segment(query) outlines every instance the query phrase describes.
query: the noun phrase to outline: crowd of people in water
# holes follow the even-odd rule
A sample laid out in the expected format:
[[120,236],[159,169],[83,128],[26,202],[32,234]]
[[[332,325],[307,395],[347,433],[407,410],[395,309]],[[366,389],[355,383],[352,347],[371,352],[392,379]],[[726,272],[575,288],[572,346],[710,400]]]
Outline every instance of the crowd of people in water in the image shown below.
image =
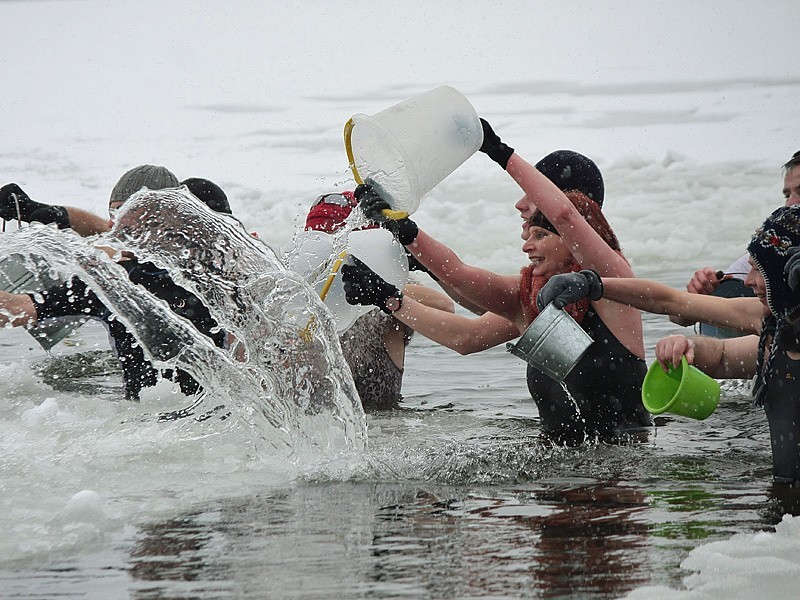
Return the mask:
[[[429,235],[408,216],[397,217],[380,191],[364,183],[353,190],[320,195],[309,209],[305,229],[333,234],[342,228],[353,210],[361,211],[371,227],[384,227],[406,250],[410,269],[417,272],[401,290],[354,257],[341,268],[347,302],[372,308],[338,339],[365,411],[400,408],[405,351],[414,331],[463,355],[482,351],[519,337],[549,303],[565,310],[595,341],[562,383],[555,381],[532,365],[527,368],[527,386],[538,409],[543,436],[557,444],[636,442],[653,424],[640,396],[646,369],[641,311],[664,314],[683,326],[699,322],[718,328],[716,336],[674,334],[657,341],[654,355],[665,371],[685,359],[714,378],[753,379],[753,403],[765,411],[771,438],[775,483],[795,487],[800,481],[800,151],[783,164],[784,202],[755,229],[746,254],[724,271],[709,267],[698,268],[684,292],[654,281],[637,278],[602,210],[605,199],[603,176],[592,159],[571,150],[556,150],[532,165],[501,139],[483,119],[484,140],[480,150],[507,172],[524,193],[515,206],[522,219],[522,250],[529,260],[516,275],[504,275],[464,263],[453,250]],[[165,377],[174,380],[188,396],[201,391],[191,374],[179,370],[159,370],[150,363],[136,339],[90,287],[77,276],[55,286],[29,293],[0,292],[0,326],[28,326],[52,317],[86,316],[104,321],[122,369],[125,397],[136,401],[142,389]],[[173,281],[167,270],[124,254],[116,257],[129,279],[165,302],[220,348],[230,348],[231,341],[199,298]],[[17,183],[10,183],[0,188],[0,218],[5,221],[40,222],[88,236],[109,231],[109,219],[78,208],[34,201]],[[180,180],[164,166],[143,165],[127,171],[112,189],[109,201],[110,216],[140,189],[163,190],[182,187],[215,212],[232,213],[225,191],[202,177]],[[732,295],[728,285],[736,283],[740,288]],[[455,302],[468,310],[456,312]]]

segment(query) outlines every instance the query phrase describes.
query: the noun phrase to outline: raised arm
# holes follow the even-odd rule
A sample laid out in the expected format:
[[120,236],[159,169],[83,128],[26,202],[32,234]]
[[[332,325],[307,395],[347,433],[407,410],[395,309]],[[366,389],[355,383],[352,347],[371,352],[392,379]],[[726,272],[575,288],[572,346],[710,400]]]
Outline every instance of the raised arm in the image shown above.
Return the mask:
[[611,248],[583,217],[560,189],[532,165],[515,153],[508,160],[507,171],[531,200],[552,224],[566,243],[578,263],[584,268],[593,270],[602,276],[619,277],[630,277],[634,275],[629,263],[618,252]]
[[633,271],[623,256],[611,247],[592,227],[559,187],[516,153],[513,149],[504,144],[486,121],[482,119],[484,141],[480,150],[501,166],[517,183],[530,201],[540,210],[566,243],[577,262],[585,269],[592,269],[602,276],[633,277]]
[[453,250],[419,229],[415,222],[408,218],[393,220],[387,218],[384,213],[390,208],[388,202],[369,186],[360,184],[355,191],[361,210],[368,219],[379,223],[394,234],[396,239],[410,251],[413,257],[446,286],[462,297],[485,310],[494,312],[506,318],[516,321],[522,317],[522,308],[518,299],[519,285],[519,277],[499,274],[464,263]]

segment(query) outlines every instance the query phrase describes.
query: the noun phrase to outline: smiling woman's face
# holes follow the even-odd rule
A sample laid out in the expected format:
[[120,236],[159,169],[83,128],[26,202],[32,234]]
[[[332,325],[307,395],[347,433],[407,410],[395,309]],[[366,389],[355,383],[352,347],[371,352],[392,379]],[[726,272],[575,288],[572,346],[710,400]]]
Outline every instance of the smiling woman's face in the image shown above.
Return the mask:
[[572,254],[560,236],[546,229],[532,225],[528,230],[528,235],[522,247],[534,268],[532,275],[537,276],[549,276],[570,271],[573,260]]

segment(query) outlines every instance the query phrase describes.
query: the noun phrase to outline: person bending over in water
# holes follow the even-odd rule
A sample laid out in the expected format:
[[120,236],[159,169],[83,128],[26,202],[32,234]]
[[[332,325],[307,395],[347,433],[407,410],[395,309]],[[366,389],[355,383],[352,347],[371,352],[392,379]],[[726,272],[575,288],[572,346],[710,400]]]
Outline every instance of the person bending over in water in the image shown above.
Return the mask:
[[[773,459],[773,471],[776,483],[800,485],[800,317],[800,206],[780,207],[773,212],[755,232],[748,247],[750,270],[744,282],[754,291],[755,297],[726,298],[682,292],[660,283],[641,279],[603,278],[603,296],[650,312],[694,319],[743,332],[746,336],[729,339],[695,336],[672,335],[662,339],[656,344],[656,356],[665,371],[681,362],[682,357],[714,378],[755,378],[753,393],[755,405],[764,407],[769,425]],[[577,273],[555,276],[539,293],[539,304],[545,305],[553,301],[557,306],[582,300],[596,284],[597,276]]]
[[[402,397],[401,390],[404,368],[405,350],[413,334],[413,330],[384,311],[375,308],[368,313],[359,317],[351,327],[338,336],[344,356],[350,368],[363,407],[366,411],[396,408]],[[356,204],[352,190],[339,193],[324,194],[317,198],[307,216],[305,229],[333,234],[340,229]],[[402,289],[405,295],[424,304],[449,313],[455,312],[453,302],[443,294],[418,283],[409,283]]]
[[[142,388],[155,385],[159,378],[159,373],[145,357],[141,347],[134,337],[81,279],[74,277],[68,282],[37,293],[25,294],[0,293],[0,326],[23,326],[51,317],[74,316],[87,316],[101,320],[107,328],[115,352],[122,368],[125,396],[129,399],[138,399]],[[167,271],[149,263],[140,263],[134,257],[121,260],[120,265],[125,269],[131,282],[141,285],[155,296],[167,302],[173,312],[190,320],[199,331],[212,339],[218,347],[224,347],[226,334],[221,331],[205,305],[195,296],[173,282]],[[134,193],[144,187],[154,190],[165,183],[172,187],[178,180],[166,168],[143,165],[125,173],[112,191],[109,209],[113,210],[121,206],[127,198],[126,192]],[[187,372],[178,370],[170,376],[177,381],[185,394],[197,393],[199,385]],[[231,212],[223,195],[213,194],[203,198],[210,204],[225,212]]]
[[[345,268],[343,276],[350,303],[373,304],[390,311],[399,320],[437,342],[465,354],[491,347],[520,335],[540,313],[535,300],[538,291],[552,275],[591,269],[608,277],[633,276],[633,272],[597,202],[580,191],[565,192],[503,143],[484,120],[484,144],[480,149],[508,171],[537,209],[528,221],[528,236],[522,248],[531,261],[518,276],[504,276],[463,263],[452,250],[424,233],[409,218],[388,222],[382,212],[390,205],[368,186],[358,187],[356,194],[367,217],[384,224],[434,274],[458,293],[489,312],[475,319],[442,313],[406,298],[393,286],[386,283],[362,264]],[[614,440],[652,423],[641,402],[641,383],[646,372],[640,311],[600,298],[599,276],[590,298],[567,308],[572,315],[595,341],[561,386],[533,367],[528,367],[528,387],[538,407],[544,433],[559,443],[577,444],[589,439]]]

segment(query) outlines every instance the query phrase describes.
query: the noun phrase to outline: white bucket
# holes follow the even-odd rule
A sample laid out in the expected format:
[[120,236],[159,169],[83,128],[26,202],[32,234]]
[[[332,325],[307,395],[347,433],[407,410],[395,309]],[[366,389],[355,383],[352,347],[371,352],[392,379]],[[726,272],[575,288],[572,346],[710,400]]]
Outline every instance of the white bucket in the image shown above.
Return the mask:
[[478,150],[483,142],[483,132],[479,117],[470,103],[460,92],[449,86],[441,86],[370,116],[361,114],[354,115],[345,126],[345,143],[351,168],[357,183],[369,183],[377,188],[395,210],[411,214],[419,207],[420,199]]
[[521,358],[556,381],[563,381],[579,361],[593,341],[592,339],[568,313],[549,304],[529,326],[516,344],[507,343],[507,351]]
[[[404,250],[389,232],[383,229],[369,229],[349,232],[345,251],[338,256],[332,256],[334,245],[332,235],[315,231],[307,231],[305,239],[301,242],[297,255],[288,267],[304,276],[316,280],[314,286],[334,318],[336,329],[340,334],[350,328],[358,318],[373,309],[373,306],[350,305],[346,299],[341,274],[341,265],[346,264],[350,254],[357,257],[386,281],[401,289],[407,283],[409,271],[407,257]],[[319,267],[329,263],[324,276],[318,277]]]

